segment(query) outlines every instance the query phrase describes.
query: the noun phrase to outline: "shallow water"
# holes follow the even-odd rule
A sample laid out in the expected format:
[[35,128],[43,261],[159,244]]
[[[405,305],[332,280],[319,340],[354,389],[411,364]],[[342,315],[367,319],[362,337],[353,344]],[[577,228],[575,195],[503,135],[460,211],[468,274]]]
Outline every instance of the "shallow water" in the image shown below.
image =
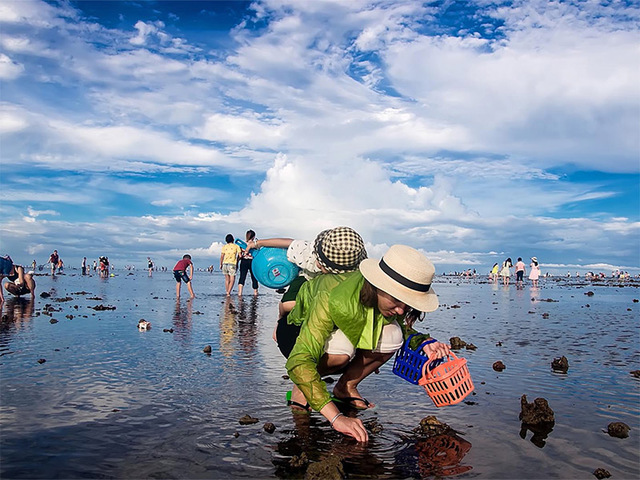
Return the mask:
[[[380,431],[362,446],[330,429],[323,416],[292,414],[285,404],[285,393],[290,387],[281,355],[271,337],[276,318],[279,295],[262,287],[260,297],[225,298],[222,275],[198,272],[193,286],[199,298],[175,300],[175,284],[171,273],[119,273],[113,278],[83,277],[71,272],[57,277],[37,276],[38,289],[35,303],[11,298],[5,303],[0,330],[0,478],[298,478],[305,472],[288,467],[290,458],[303,452],[314,462],[332,453],[341,456],[348,478],[413,478],[455,475],[460,478],[590,478],[597,467],[605,468],[616,478],[640,478],[640,381],[628,373],[640,368],[640,354],[639,289],[633,286],[591,285],[549,280],[536,290],[440,278],[436,286],[442,307],[428,315],[420,328],[443,341],[457,335],[479,349],[458,351],[467,360],[476,390],[463,404],[436,409],[422,388],[410,384],[391,373],[392,362],[363,382],[360,392],[377,405],[374,410],[359,413],[365,424]],[[520,395],[547,398],[556,419],[552,432],[536,434],[520,427]],[[420,440],[411,432],[426,415],[435,415],[459,434]],[[632,426],[629,439],[611,438],[606,432],[608,423],[619,420]],[[571,366],[566,374],[552,372],[551,360],[565,354]],[[237,420],[247,413],[261,421],[243,427]],[[150,331],[141,332],[135,327],[141,317],[153,323]],[[496,373],[491,366],[497,359],[505,362],[506,370]],[[277,425],[273,435],[263,430],[265,421]],[[94,311],[96,305],[116,306],[115,310]],[[46,303],[60,310],[45,316]],[[42,291],[53,293],[50,299],[39,298]],[[202,353],[206,345],[212,346],[212,355]]]

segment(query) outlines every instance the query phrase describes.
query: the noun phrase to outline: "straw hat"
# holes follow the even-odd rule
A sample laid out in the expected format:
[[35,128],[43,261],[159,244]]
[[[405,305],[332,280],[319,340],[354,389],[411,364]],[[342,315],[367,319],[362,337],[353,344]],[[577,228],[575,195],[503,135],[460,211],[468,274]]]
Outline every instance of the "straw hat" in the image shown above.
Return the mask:
[[415,249],[404,245],[393,245],[386,253],[381,260],[369,259],[363,260],[359,267],[362,274],[371,284],[402,302],[422,312],[430,312],[436,310],[439,305],[437,296],[431,287],[432,280],[435,274],[435,268],[431,261]]
[[535,262],[539,262],[538,261],[537,257],[531,257],[531,260]]
[[332,273],[342,273],[356,270],[361,261],[368,257],[363,240],[357,232],[349,227],[337,227],[321,232],[316,238],[314,244],[314,251],[320,264],[327,270]]

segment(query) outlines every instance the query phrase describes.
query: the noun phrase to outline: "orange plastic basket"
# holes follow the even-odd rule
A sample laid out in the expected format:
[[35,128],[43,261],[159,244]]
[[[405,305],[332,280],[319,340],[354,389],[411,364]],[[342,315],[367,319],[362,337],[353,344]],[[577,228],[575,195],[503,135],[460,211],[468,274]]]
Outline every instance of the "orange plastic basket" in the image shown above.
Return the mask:
[[452,351],[447,361],[430,370],[426,367],[432,362],[429,361],[425,362],[422,369],[422,376],[419,381],[418,384],[424,387],[427,393],[437,407],[457,404],[469,395],[474,389],[473,383],[470,376],[467,366],[467,361],[463,358],[458,358]]

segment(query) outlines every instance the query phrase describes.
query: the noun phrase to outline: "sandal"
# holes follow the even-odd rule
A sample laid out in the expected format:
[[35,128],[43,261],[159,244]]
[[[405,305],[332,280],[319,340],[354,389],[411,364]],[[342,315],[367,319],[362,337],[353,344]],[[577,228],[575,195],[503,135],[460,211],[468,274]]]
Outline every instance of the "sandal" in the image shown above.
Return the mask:
[[[358,410],[365,410],[373,408],[368,400],[364,398],[358,397],[340,397],[332,396],[332,401],[336,402],[348,407]],[[364,407],[356,405],[355,402],[362,402],[366,405]]]
[[287,405],[287,406],[292,407],[292,410],[303,411],[308,412],[306,413],[311,413],[312,410],[309,403],[308,402],[304,405],[298,402],[291,400],[292,392],[288,391],[286,395]]

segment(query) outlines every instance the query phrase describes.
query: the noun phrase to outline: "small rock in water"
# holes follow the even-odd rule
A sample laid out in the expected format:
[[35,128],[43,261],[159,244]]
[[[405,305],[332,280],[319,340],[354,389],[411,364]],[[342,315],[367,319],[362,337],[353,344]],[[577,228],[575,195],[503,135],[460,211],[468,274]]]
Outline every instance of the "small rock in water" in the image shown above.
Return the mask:
[[151,328],[151,323],[143,319],[140,319],[137,326],[140,331],[144,331],[152,329]]
[[42,292],[40,295],[41,298],[47,298],[51,297],[51,294],[47,292]]
[[526,395],[523,394],[521,398],[521,412],[519,417],[522,422],[531,425],[535,425],[543,423],[551,423],[555,422],[554,412],[549,406],[547,400],[543,398],[536,398],[533,403],[528,403]]
[[295,469],[305,468],[308,464],[309,460],[305,452],[302,452],[299,456],[295,455],[289,460],[289,464],[290,468]]
[[340,480],[346,478],[342,461],[342,459],[334,455],[331,455],[324,460],[317,462],[311,463],[308,467],[303,480]]
[[554,371],[559,371],[565,373],[567,372],[569,368],[569,364],[568,359],[564,356],[563,356],[559,358],[554,358],[554,359],[551,364],[551,366]]
[[286,375],[282,375],[282,377],[284,380],[288,380],[290,378],[289,376],[285,374]]
[[466,349],[469,350],[477,350],[477,348],[474,344],[470,343],[466,345]]
[[175,331],[171,328],[169,329],[163,329],[163,332],[169,333],[173,333]]
[[502,346],[502,341],[501,343],[500,341],[496,343],[496,346]]
[[468,344],[466,342],[462,340],[458,337],[451,337],[450,340],[450,344],[452,349],[459,349],[464,347]]
[[542,316],[542,318],[548,319],[549,317],[549,313],[543,313]]
[[589,292],[585,292],[584,295],[590,296],[594,296],[594,292],[592,291],[587,291]]
[[42,358],[40,359],[39,359],[36,361],[40,364],[42,364],[46,362],[46,359]]
[[264,424],[263,428],[266,432],[271,434],[276,430],[276,426],[272,423],[270,422],[268,422]]
[[51,320],[50,318],[50,323],[53,324],[59,323],[57,322],[59,321],[53,318]]
[[502,361],[497,361],[493,364],[492,368],[496,371],[503,371],[506,367]]
[[608,425],[607,431],[610,436],[618,438],[627,438],[629,435],[630,427],[626,424],[622,422],[613,422]]
[[640,300],[638,299],[633,299],[633,303],[638,303]]
[[429,436],[438,435],[449,432],[453,429],[444,423],[439,421],[435,416],[427,416],[422,419],[419,426],[414,429],[415,433]]
[[636,370],[629,372],[636,378],[640,378],[640,370]]
[[238,438],[240,436],[239,432],[236,432],[232,435],[236,438]]
[[239,424],[244,425],[254,424],[260,421],[258,420],[260,419],[252,417],[248,414],[245,415],[239,419]]
[[602,479],[611,477],[611,476],[610,472],[602,468],[597,468],[593,473],[593,474],[596,478],[600,480]]
[[204,353],[210,355],[212,352],[212,347],[210,345],[206,345],[203,350]]

